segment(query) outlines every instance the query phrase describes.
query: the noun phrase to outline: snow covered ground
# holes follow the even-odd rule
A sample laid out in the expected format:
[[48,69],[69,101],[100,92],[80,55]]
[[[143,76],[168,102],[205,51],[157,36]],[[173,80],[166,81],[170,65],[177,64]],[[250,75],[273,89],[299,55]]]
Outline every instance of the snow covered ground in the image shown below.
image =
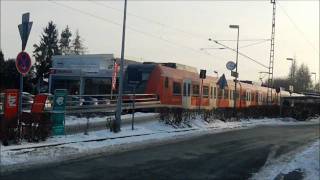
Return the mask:
[[[86,124],[89,119],[89,123],[95,123],[106,122],[106,119],[109,117],[113,119],[115,117],[113,116],[108,116],[92,117],[88,119],[84,117],[78,118],[80,117],[72,116],[66,116],[65,118],[65,122],[66,126],[71,125],[81,125]],[[157,113],[146,113],[136,112],[135,114],[135,118],[148,117],[153,116],[155,117],[159,114]],[[131,120],[132,116],[132,114],[125,114],[127,115],[122,115],[121,117],[124,121],[129,120]]]
[[319,166],[320,160],[319,156],[320,150],[320,139],[301,150],[293,155],[285,155],[284,157],[272,160],[268,163],[256,174],[251,179],[263,180],[276,179],[282,179],[282,177],[291,173],[297,173],[297,175],[301,174],[304,180],[319,180],[320,174],[320,170]]
[[63,161],[100,153],[124,151],[136,147],[156,142],[175,140],[181,138],[185,138],[188,136],[195,136],[208,133],[213,133],[222,132],[228,130],[243,128],[248,128],[261,125],[292,125],[309,123],[319,123],[320,117],[306,122],[299,122],[290,118],[275,118],[253,119],[242,120],[237,122],[225,122],[218,120],[209,123],[198,118],[191,121],[189,125],[191,126],[184,128],[176,128],[154,119],[150,121],[135,125],[135,129],[131,130],[131,125],[124,125],[121,132],[117,133],[113,133],[107,130],[95,131],[85,135],[83,133],[63,136],[57,136],[49,138],[45,142],[33,143],[22,142],[20,145],[1,146],[0,157],[1,171],[6,171],[31,166]]

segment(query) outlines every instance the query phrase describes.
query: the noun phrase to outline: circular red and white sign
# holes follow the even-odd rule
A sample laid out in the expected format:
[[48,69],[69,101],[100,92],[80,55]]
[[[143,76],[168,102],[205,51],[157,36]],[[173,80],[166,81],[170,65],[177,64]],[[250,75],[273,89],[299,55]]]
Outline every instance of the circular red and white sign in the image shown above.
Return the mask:
[[25,52],[20,52],[17,57],[16,60],[16,67],[19,73],[20,73],[24,76],[28,73],[31,67],[31,60],[29,54]]

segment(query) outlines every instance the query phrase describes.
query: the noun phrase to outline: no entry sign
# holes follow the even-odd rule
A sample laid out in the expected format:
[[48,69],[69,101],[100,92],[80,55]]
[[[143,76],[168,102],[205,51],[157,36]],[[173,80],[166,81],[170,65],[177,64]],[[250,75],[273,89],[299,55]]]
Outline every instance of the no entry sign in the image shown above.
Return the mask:
[[31,60],[29,54],[25,52],[20,52],[17,57],[16,60],[16,67],[18,71],[19,72],[24,76],[28,73],[31,67]]

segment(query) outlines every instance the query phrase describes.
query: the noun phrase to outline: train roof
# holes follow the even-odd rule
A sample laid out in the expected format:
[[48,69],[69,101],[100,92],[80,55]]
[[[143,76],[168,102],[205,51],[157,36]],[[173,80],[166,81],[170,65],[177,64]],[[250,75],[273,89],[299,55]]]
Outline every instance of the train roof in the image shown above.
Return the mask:
[[[193,81],[197,81],[201,80],[198,73],[194,72],[191,72],[186,70],[176,69],[169,67],[168,67],[161,65],[157,65],[161,72],[161,76],[162,76],[179,79],[189,79]],[[204,79],[204,82],[208,83],[210,81],[217,81],[218,78],[209,76],[206,76],[206,79]]]

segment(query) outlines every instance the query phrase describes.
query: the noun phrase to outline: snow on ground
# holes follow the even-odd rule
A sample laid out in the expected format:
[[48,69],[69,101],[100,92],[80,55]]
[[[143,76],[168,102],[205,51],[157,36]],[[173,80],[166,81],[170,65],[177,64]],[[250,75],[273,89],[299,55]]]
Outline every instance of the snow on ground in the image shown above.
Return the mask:
[[[106,122],[106,119],[109,117],[113,119],[115,117],[113,116],[107,116],[91,117],[87,119],[86,117],[82,117],[70,116],[67,115],[65,118],[65,122],[66,126],[71,125],[77,125],[86,124],[89,119],[90,124],[91,123],[100,122]],[[146,113],[136,112],[135,114],[135,118],[147,117],[152,116],[156,116],[159,114],[157,113]],[[127,119],[131,119],[132,118],[132,114],[126,114],[121,116],[121,118],[125,120]]]
[[303,174],[304,180],[318,180],[320,176],[320,169],[319,165],[320,161],[319,155],[320,149],[320,139],[301,150],[294,155],[287,155],[281,158],[272,161],[265,166],[256,174],[251,178],[254,179],[265,180],[273,179],[282,175],[288,174],[295,171],[301,172],[302,170]]
[[[44,142],[34,143],[23,142],[19,145],[1,146],[0,157],[0,163],[2,171],[10,170],[37,164],[64,161],[62,160],[72,159],[104,152],[111,152],[128,149],[141,145],[171,140],[209,133],[215,133],[232,129],[247,128],[262,125],[283,125],[311,123],[320,123],[320,119],[319,117],[308,122],[299,122],[290,118],[275,118],[253,119],[241,119],[240,121],[232,122],[227,122],[216,120],[209,123],[198,118],[191,121],[188,125],[183,128],[175,128],[160,121],[154,119],[146,122],[135,125],[135,129],[131,130],[131,125],[124,125],[121,132],[115,133],[105,130],[90,132],[87,136],[81,133],[77,134],[62,136],[56,136],[49,138]],[[141,114],[141,116],[146,116],[145,114]],[[76,119],[71,120],[76,122]]]

